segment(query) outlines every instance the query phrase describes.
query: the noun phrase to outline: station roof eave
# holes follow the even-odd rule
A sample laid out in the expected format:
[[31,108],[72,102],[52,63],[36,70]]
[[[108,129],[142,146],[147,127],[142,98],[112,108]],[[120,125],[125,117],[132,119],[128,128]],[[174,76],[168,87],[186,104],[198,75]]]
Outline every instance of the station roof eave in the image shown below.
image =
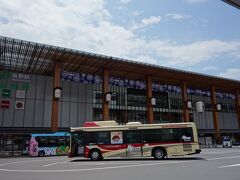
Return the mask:
[[102,75],[103,69],[109,69],[111,76],[131,79],[136,80],[145,80],[147,76],[151,76],[153,81],[178,85],[182,82],[187,82],[191,87],[208,88],[213,85],[218,89],[231,91],[235,91],[236,89],[240,89],[240,81],[202,74],[176,69],[129,60],[108,56],[101,55],[72,49],[54,46],[38,43],[16,39],[0,36],[0,70],[5,70],[30,74],[53,75],[54,63],[59,62],[62,66],[62,70],[70,72],[78,72]]
[[221,0],[231,5],[232,6],[237,8],[240,9],[240,0]]

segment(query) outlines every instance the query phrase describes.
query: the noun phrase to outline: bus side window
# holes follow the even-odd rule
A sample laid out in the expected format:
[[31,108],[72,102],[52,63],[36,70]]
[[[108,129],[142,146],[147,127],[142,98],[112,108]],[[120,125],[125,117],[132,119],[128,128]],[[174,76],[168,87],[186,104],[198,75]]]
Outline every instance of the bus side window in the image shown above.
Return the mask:
[[66,136],[65,139],[65,145],[68,146],[70,145],[70,136]]
[[48,141],[47,137],[43,136],[40,136],[35,138],[38,143],[38,147],[47,147],[48,145]]
[[161,129],[144,129],[146,130],[142,130],[142,138],[144,143],[159,142],[161,142]]
[[131,131],[125,131],[124,134],[124,143],[129,144],[137,143],[141,143],[141,138],[140,131],[138,130],[135,130]]
[[50,147],[54,147],[58,145],[57,144],[56,137],[49,137],[49,145]]
[[57,146],[65,146],[65,137],[63,136],[61,136],[57,138]]
[[111,141],[110,132],[91,132],[87,135],[89,135],[88,138],[88,143],[91,144],[111,144]]
[[180,141],[179,130],[175,128],[168,128],[166,129],[162,129],[162,142],[178,142]]
[[178,129],[169,128],[167,129],[148,129],[142,130],[142,138],[144,143],[148,143],[165,142],[178,142],[180,141],[180,137]]

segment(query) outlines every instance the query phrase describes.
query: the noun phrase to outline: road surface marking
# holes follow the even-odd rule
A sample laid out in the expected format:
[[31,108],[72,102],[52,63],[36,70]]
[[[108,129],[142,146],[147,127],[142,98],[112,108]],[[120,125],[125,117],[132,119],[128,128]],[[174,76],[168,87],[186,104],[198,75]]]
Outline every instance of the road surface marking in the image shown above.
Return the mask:
[[66,161],[62,162],[58,162],[52,163],[45,165],[41,166],[43,167],[47,167],[52,166],[57,164],[61,164],[69,162],[70,161]]
[[239,151],[230,151],[228,152],[201,152],[201,154],[207,155],[210,154],[208,155],[217,154],[226,154],[235,153],[239,153]]
[[[105,167],[90,168],[80,169],[64,169],[60,170],[60,169],[53,170],[35,169],[37,170],[25,169],[27,170],[21,169],[0,169],[0,171],[15,172],[73,172],[84,171],[103,170],[113,169],[122,168],[140,167],[153,166],[160,165],[177,164],[187,162],[194,162],[194,160],[188,160],[180,161],[180,158],[179,161],[174,161],[151,163],[144,164],[137,162],[112,162],[108,163],[108,162],[97,163],[103,165],[104,164],[106,165],[111,164],[115,164],[118,166]],[[56,162],[63,159],[42,159],[40,160],[36,160],[22,161],[12,162],[8,163],[0,164],[0,166],[4,166],[8,165],[13,164],[25,163],[42,161],[51,160],[55,160],[55,162],[53,163],[45,165],[42,167],[47,167],[52,166],[58,164],[70,162],[72,161]],[[227,157],[211,158],[205,160],[212,161],[216,160],[229,159],[240,158],[240,156],[229,156],[231,157]],[[76,165],[97,165],[96,163],[90,161],[88,162],[84,162],[76,163]],[[224,167],[229,167],[240,166],[239,164],[233,164],[235,165],[221,166]],[[121,165],[119,166],[116,164],[127,164],[125,165]],[[74,161],[73,165],[75,163]]]
[[240,158],[240,156],[232,156],[228,157],[223,157],[215,158],[205,159],[209,161],[216,160],[229,159]]
[[240,164],[235,164],[231,165],[221,166],[219,166],[219,168],[223,168],[236,167],[240,166]]
[[[47,161],[54,161],[52,160],[57,161],[56,159],[44,159],[38,160],[40,159],[36,160],[37,159],[34,160],[20,161],[11,162],[2,164],[0,164],[0,166],[4,166],[13,164],[26,163],[34,162]],[[61,160],[63,159],[58,159]]]
[[[94,162],[82,162],[74,164],[75,165],[81,166],[82,165],[86,166],[87,164],[87,166],[96,165],[111,165],[126,164],[136,164],[134,165],[138,164],[142,164],[141,163],[125,162],[118,162],[114,163],[110,162],[111,163],[105,162],[96,162],[98,163]],[[67,163],[70,161],[66,161],[62,162],[57,162],[44,165],[41,167],[46,167],[53,166],[58,164],[62,164]]]
[[157,163],[141,164],[129,165],[119,166],[103,167],[96,168],[80,169],[69,169],[65,170],[67,169],[59,170],[22,170],[6,169],[0,169],[0,171],[13,172],[74,172],[89,171],[102,170],[115,169],[124,168],[139,167],[154,166],[158,165],[175,164],[188,162],[192,162],[190,161],[178,161],[174,162],[169,162]]

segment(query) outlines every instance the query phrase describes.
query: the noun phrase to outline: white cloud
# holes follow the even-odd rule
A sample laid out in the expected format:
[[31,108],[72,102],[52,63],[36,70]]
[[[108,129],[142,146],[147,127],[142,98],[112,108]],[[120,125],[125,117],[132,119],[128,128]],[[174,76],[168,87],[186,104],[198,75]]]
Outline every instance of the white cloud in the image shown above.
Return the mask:
[[219,76],[232,79],[240,80],[240,68],[232,68],[228,69],[224,72],[223,73],[219,73],[218,76]]
[[142,14],[144,11],[139,11],[137,10],[131,13],[135,16],[138,16]]
[[227,42],[216,40],[208,40],[210,41],[205,41],[195,42],[190,44],[184,45],[180,45],[169,43],[162,44],[162,42],[157,42],[157,41],[152,44],[152,48],[156,49],[157,54],[161,57],[163,57],[168,60],[167,61],[167,65],[177,65],[181,67],[195,65],[202,62],[217,58],[218,57],[225,54],[232,54],[236,53],[239,55],[240,42]]
[[192,17],[188,15],[179,14],[175,13],[168,13],[170,14],[166,14],[164,17],[167,19],[180,20],[189,19]]
[[123,4],[127,4],[131,2],[133,0],[121,0],[119,1]]
[[209,0],[183,0],[186,2],[190,4],[195,4],[204,3],[208,1]]
[[[159,39],[151,39],[147,40],[143,37],[136,34],[135,31],[116,24],[112,22],[111,15],[107,9],[104,0],[71,0],[67,1],[47,0],[36,0],[33,2],[30,0],[12,0],[10,1],[0,0],[0,17],[4,18],[4,23],[0,23],[0,34],[6,36],[61,46],[107,55],[141,61],[147,63],[151,63],[175,67],[188,67],[220,57],[224,55],[235,58],[236,60],[240,59],[240,41],[228,41],[212,40],[195,42],[187,44],[180,44]],[[151,16],[153,17],[142,19],[137,28],[158,24],[161,20],[161,16]]]
[[146,55],[138,55],[140,56],[136,56],[135,59],[136,60],[141,62],[146,63],[146,62],[152,64],[157,64],[157,60],[150,56]]
[[146,27],[152,25],[158,24],[161,20],[161,16],[150,16],[152,17],[142,19],[140,23],[134,23],[132,27],[130,28],[133,30],[134,30]]
[[159,16],[150,16],[152,17],[142,19],[142,25],[145,26],[156,24],[157,24],[161,21],[161,17]]
[[207,66],[203,68],[202,67],[202,71],[209,71],[207,72],[211,71],[215,71],[220,69],[216,66]]

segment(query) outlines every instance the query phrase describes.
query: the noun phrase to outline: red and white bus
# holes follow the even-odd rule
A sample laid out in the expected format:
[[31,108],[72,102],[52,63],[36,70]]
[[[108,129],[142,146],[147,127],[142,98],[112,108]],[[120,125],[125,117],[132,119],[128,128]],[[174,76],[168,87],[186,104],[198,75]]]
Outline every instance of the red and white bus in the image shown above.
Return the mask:
[[171,156],[188,155],[200,153],[196,125],[193,123],[176,123],[154,124],[142,124],[138,122],[131,122],[121,126],[114,121],[97,121],[95,122],[86,122],[83,127],[75,127],[71,128],[70,150],[69,155],[71,157],[83,156],[92,160],[100,160],[104,158],[111,157],[153,157],[156,159],[162,159]]

